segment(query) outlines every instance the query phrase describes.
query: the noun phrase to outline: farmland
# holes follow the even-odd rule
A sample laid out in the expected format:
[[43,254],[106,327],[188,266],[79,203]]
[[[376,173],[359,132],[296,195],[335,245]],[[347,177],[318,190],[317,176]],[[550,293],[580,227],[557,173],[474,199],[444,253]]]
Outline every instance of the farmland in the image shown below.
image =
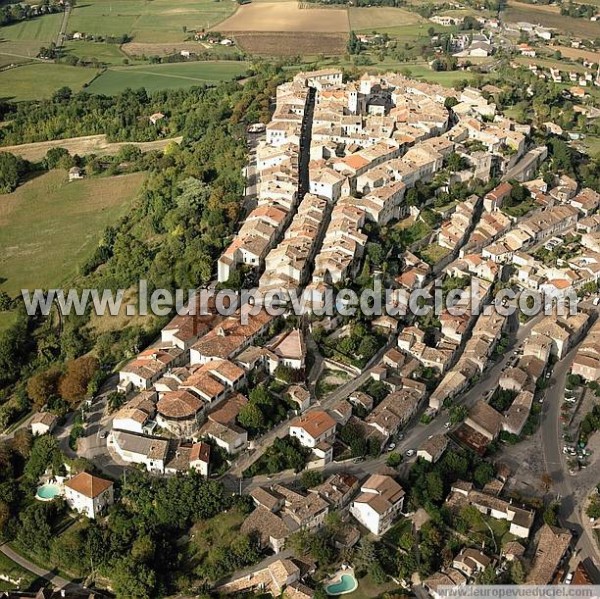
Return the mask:
[[41,46],[48,45],[57,38],[63,14],[52,14],[7,26],[3,26],[0,30],[0,66],[20,63],[36,57]]
[[517,2],[510,0],[504,17],[506,21],[515,22],[523,21],[535,23],[550,28],[554,28],[562,34],[568,34],[595,39],[600,34],[600,28],[598,24],[581,18],[573,18],[561,15],[558,7],[528,4]]
[[0,288],[13,295],[22,288],[57,287],[73,274],[74,265],[81,263],[94,249],[104,228],[125,214],[147,175],[141,173],[112,177],[89,179],[68,183],[66,172],[56,170],[30,180],[11,194],[0,196],[0,247],[4,248],[0,261],[0,274],[4,280]]
[[60,87],[67,86],[78,92],[97,72],[91,69],[75,67],[59,64],[37,62],[20,66],[0,72],[0,88],[4,96],[16,101],[29,100],[49,97]]
[[230,80],[245,73],[247,69],[247,64],[243,62],[231,61],[217,61],[213,62],[194,62],[114,68],[110,68],[91,83],[87,89],[91,93],[110,95],[119,93],[127,88],[137,89],[143,87],[150,92],[158,90],[184,88],[222,81]]
[[101,156],[117,154],[125,145],[132,145],[140,148],[143,152],[161,150],[171,143],[180,143],[183,138],[160,139],[155,141],[134,143],[130,142],[121,142],[109,143],[104,135],[86,136],[10,146],[0,147],[1,151],[9,152],[30,161],[39,162],[44,158],[48,150],[55,147],[61,147],[67,149],[70,154],[82,156],[93,154]]
[[126,34],[132,37],[135,41],[160,43],[184,41],[188,35],[185,31],[190,31],[211,28],[231,14],[237,5],[231,0],[179,0],[175,5],[168,0],[90,0],[75,7],[70,17],[68,27],[69,32],[79,31],[88,34],[107,36],[118,36]]
[[420,23],[428,22],[416,13],[398,8],[384,7],[358,8],[354,7],[349,9],[350,28],[356,31],[365,31],[380,30],[380,28],[387,28],[411,26]]
[[[346,9],[326,9],[314,8],[300,9],[295,1],[286,2],[263,2],[246,4],[239,7],[235,14],[220,24],[216,29],[220,31],[229,33],[244,32],[309,32],[313,33],[334,32],[349,32],[348,13]],[[319,49],[315,48],[315,53],[319,53]]]
[[117,44],[99,43],[80,41],[68,41],[64,46],[64,51],[65,55],[75,56],[83,61],[88,62],[94,59],[101,63],[118,65],[116,64],[122,64],[124,59],[128,57],[120,48]]
[[1,40],[26,41],[34,41],[39,42],[38,47],[56,40],[63,17],[62,13],[55,13],[9,25],[1,27],[0,34]]
[[327,33],[291,32],[287,33],[281,32],[250,32],[246,33],[235,33],[235,39],[239,46],[248,53],[264,56],[289,56],[316,57],[320,54],[329,55],[338,55],[344,53],[348,37],[348,33]]

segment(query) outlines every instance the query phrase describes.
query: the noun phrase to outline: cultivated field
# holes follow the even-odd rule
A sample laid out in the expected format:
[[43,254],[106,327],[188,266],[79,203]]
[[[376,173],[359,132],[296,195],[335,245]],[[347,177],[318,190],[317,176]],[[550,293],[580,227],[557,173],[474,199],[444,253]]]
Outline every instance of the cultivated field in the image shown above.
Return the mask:
[[40,42],[38,47],[56,40],[63,17],[63,13],[56,13],[23,21],[7,26],[3,26],[0,30],[0,39],[4,40],[29,41],[35,41]]
[[600,35],[600,25],[596,22],[592,22],[588,20],[579,18],[573,18],[560,15],[559,7],[527,4],[509,0],[507,9],[504,15],[504,19],[509,22],[517,22],[522,21],[535,23],[550,28],[554,28],[558,33],[567,34],[594,39]]
[[127,55],[135,57],[164,56],[176,54],[184,50],[198,54],[208,51],[225,59],[233,57],[239,53],[235,47],[229,47],[218,44],[212,44],[205,42],[199,42],[191,41],[176,43],[142,43],[133,41],[122,45],[121,48]]
[[230,80],[234,78],[245,74],[247,70],[247,63],[239,61],[216,61],[212,62],[194,62],[114,68],[110,68],[97,78],[87,87],[87,91],[98,94],[111,95],[119,93],[128,88],[136,89],[143,87],[150,92],[167,89],[173,89],[186,88],[204,84]]
[[[239,7],[235,14],[214,28],[220,31],[233,33],[242,32],[308,32],[312,33],[333,32],[349,32],[348,14],[346,8],[336,9],[324,9],[316,8],[299,9],[297,1],[288,1],[284,2],[263,2],[246,4]],[[315,47],[315,53],[321,51]]]
[[549,69],[551,68],[558,69],[562,71],[571,71],[581,73],[587,71],[581,66],[583,65],[566,63],[560,60],[548,58],[541,58],[537,56],[533,58],[520,56],[515,58],[515,62],[527,66],[531,64],[535,64],[541,67]]
[[77,92],[96,75],[97,71],[93,69],[67,66],[68,65],[40,62],[20,66],[0,72],[0,93],[3,98],[17,101],[30,100],[49,97],[60,87],[67,86]]
[[72,275],[77,265],[93,252],[104,228],[125,214],[147,175],[141,173],[112,177],[86,179],[69,183],[66,171],[52,171],[27,182],[11,194],[0,195],[0,245],[3,249],[0,259],[0,272],[6,281],[0,284],[0,288],[14,295],[22,288],[49,287],[60,285]]
[[355,31],[366,31],[379,30],[379,28],[402,27],[427,22],[426,20],[416,13],[399,8],[383,7],[358,8],[354,7],[349,9],[350,28]]
[[128,34],[139,42],[183,42],[191,31],[210,28],[232,14],[237,6],[234,0],[178,0],[175,4],[170,0],[89,0],[76,6],[69,19],[68,32],[80,31],[88,34],[105,35],[116,35]]
[[547,46],[548,51],[552,51],[559,50],[563,56],[573,59],[582,58],[591,62],[600,63],[600,52],[595,52],[590,50],[573,48],[564,46],[557,47],[555,46],[553,47]]
[[322,55],[338,55],[344,53],[348,39],[348,33],[306,33],[292,32],[287,33],[281,32],[248,32],[235,34],[235,40],[242,49],[249,53],[264,56],[294,56],[299,55],[305,57]]
[[82,156],[93,154],[102,156],[117,154],[123,146],[132,145],[138,147],[144,152],[155,150],[163,150],[170,142],[181,143],[182,137],[165,139],[149,142],[124,142],[108,143],[105,135],[95,135],[91,136],[78,137],[10,146],[0,147],[0,151],[9,152],[30,161],[37,162],[42,160],[50,148],[61,147],[67,149],[72,155],[76,154]]
[[64,54],[75,56],[85,61],[90,61],[95,58],[98,62],[109,64],[122,65],[124,59],[129,57],[120,49],[119,45],[115,44],[100,43],[81,41],[67,41],[64,46]]

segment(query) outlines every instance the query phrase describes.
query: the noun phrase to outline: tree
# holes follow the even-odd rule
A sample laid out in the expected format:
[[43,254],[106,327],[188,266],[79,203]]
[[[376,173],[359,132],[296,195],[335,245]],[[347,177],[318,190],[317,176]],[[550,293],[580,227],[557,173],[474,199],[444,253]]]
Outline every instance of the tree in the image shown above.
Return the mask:
[[55,147],[48,150],[45,157],[44,162],[46,169],[51,170],[57,168],[70,168],[74,162],[71,157],[68,150],[65,148],[59,147]]
[[359,55],[362,49],[362,45],[360,41],[356,35],[354,31],[350,31],[349,37],[347,45],[347,50],[348,54],[353,55]]
[[62,374],[60,367],[56,366],[52,367],[31,377],[27,383],[27,394],[33,403],[33,407],[38,410],[45,405],[50,398],[58,393],[58,387],[60,378]]
[[28,169],[28,163],[21,158],[7,152],[0,152],[0,193],[4,194],[12,192],[18,185],[21,179]]
[[99,363],[96,357],[89,356],[85,356],[71,361],[67,364],[67,371],[60,381],[59,388],[60,395],[66,400],[73,404],[82,400],[86,395],[88,390],[88,386],[93,377],[99,369]]
[[262,412],[256,403],[251,401],[242,407],[238,415],[238,421],[241,426],[252,430],[253,431],[261,431],[264,427],[264,420]]
[[453,424],[457,424],[463,421],[468,415],[468,409],[462,405],[452,406],[450,409],[450,422]]
[[492,465],[488,462],[483,462],[475,468],[473,476],[474,481],[481,487],[491,481],[494,475],[494,469]]
[[511,565],[509,575],[510,575],[510,579],[513,584],[522,584],[525,579],[525,573],[522,562],[518,559],[514,559]]

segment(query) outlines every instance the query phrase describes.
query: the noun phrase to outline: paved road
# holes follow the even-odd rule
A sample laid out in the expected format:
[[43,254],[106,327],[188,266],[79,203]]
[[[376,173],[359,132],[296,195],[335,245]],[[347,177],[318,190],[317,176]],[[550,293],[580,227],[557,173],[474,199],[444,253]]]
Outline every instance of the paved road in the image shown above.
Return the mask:
[[56,588],[61,589],[68,587],[72,589],[82,589],[83,587],[61,577],[34,564],[11,549],[7,544],[0,545],[0,551],[7,557],[23,568],[48,581]]
[[580,535],[576,545],[577,561],[589,558],[596,563],[600,563],[600,551],[588,523],[584,522],[581,511],[587,496],[597,483],[597,479],[593,482],[586,484],[577,484],[577,479],[569,473],[569,467],[566,459],[562,452],[563,443],[560,424],[560,417],[566,380],[578,347],[577,345],[554,367],[552,385],[547,392],[542,412],[542,420],[541,427],[543,452],[546,469],[552,480],[552,492],[561,495],[560,519],[563,526],[576,530]]

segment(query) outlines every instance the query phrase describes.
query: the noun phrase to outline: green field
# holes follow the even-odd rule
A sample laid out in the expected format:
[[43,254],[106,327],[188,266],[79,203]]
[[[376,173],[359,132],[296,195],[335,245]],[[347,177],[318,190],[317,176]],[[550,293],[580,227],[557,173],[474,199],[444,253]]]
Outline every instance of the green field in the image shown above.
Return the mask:
[[233,13],[237,5],[233,0],[180,0],[176,3],[166,0],[90,0],[75,7],[69,19],[68,32],[72,33],[77,31],[89,34],[106,36],[127,34],[133,37],[136,42],[180,42],[185,40],[187,35],[184,30],[191,31],[210,28]]
[[81,41],[67,41],[64,46],[64,51],[65,55],[70,55],[75,56],[85,61],[89,61],[95,58],[102,63],[118,65],[123,65],[123,59],[130,58],[115,44],[100,43]]
[[59,88],[65,86],[69,87],[75,91],[79,91],[97,72],[91,68],[74,67],[58,64],[37,62],[0,72],[0,97],[17,101],[30,100],[49,97]]
[[426,20],[416,13],[399,8],[383,7],[371,7],[359,8],[355,7],[349,9],[350,28],[355,31],[363,31],[368,32],[382,28],[397,27],[403,27],[426,22]]
[[218,62],[195,62],[115,68],[110,68],[90,84],[87,90],[93,93],[108,95],[113,95],[119,93],[127,88],[137,89],[143,87],[150,91],[169,89],[186,88],[202,84],[230,80],[245,73],[247,69],[247,64],[243,62],[231,61],[220,61]]
[[7,26],[3,26],[0,30],[0,40],[10,40],[39,41],[40,45],[47,44],[51,41],[55,41],[59,32],[63,17],[63,13],[55,13],[24,21]]
[[3,249],[0,262],[0,284],[0,288],[14,296],[21,288],[49,287],[58,286],[74,274],[76,267],[93,252],[105,227],[116,222],[127,211],[145,178],[145,174],[139,173],[114,177],[89,178],[69,183],[65,171],[56,170],[35,178],[27,182],[11,194],[0,195],[0,245]]

